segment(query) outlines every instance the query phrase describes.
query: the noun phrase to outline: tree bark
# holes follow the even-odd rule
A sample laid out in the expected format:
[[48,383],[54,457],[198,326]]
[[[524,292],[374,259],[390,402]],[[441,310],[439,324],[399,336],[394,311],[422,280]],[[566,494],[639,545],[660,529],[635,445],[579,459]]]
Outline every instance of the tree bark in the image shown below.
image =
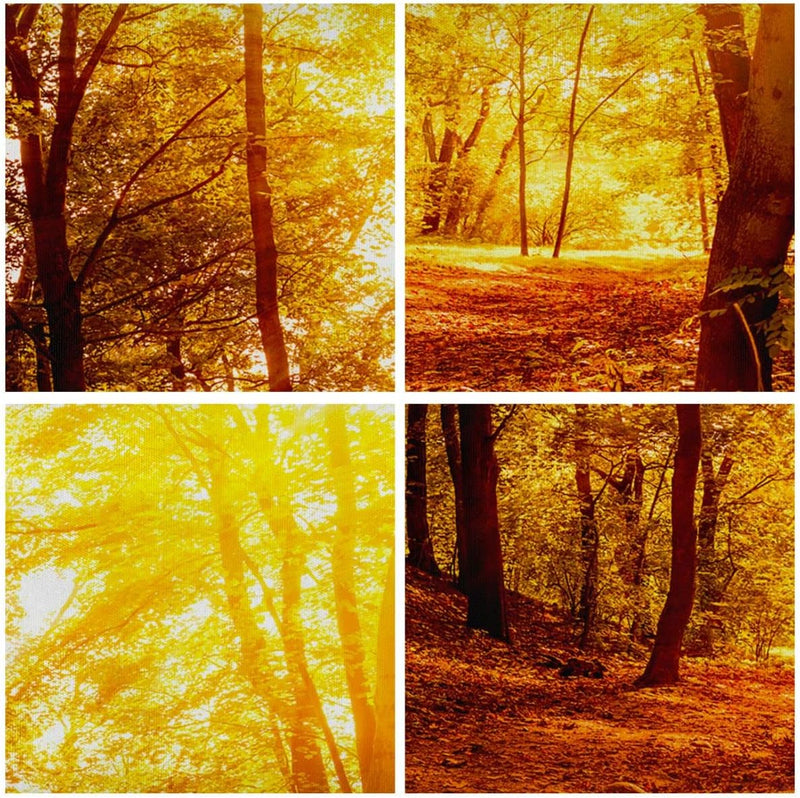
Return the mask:
[[332,556],[332,572],[338,631],[341,643],[345,674],[354,722],[356,746],[361,778],[364,784],[371,763],[376,724],[375,711],[369,700],[370,692],[365,667],[365,656],[354,576],[356,499],[351,465],[344,405],[327,405],[326,417],[334,492],[337,498],[337,507],[335,516],[336,534]]
[[467,548],[466,588],[468,600],[467,627],[486,630],[491,636],[504,641],[511,640],[507,617],[502,552],[499,529],[496,490],[498,474],[498,466],[494,451],[491,421],[491,405],[460,405],[459,418]]
[[456,584],[460,590],[465,591],[466,556],[466,531],[462,472],[460,446],[456,418],[456,405],[442,405],[440,410],[442,427],[448,464],[454,491],[456,538],[456,549],[458,572]]
[[694,521],[694,499],[702,442],[702,431],[699,405],[677,405],[678,438],[672,485],[671,511],[672,521],[672,547],[670,581],[666,602],[659,619],[654,647],[644,673],[635,681],[638,686],[653,686],[679,682],[679,665],[683,636],[691,614],[695,589],[697,532]]
[[745,103],[750,76],[750,57],[745,36],[742,10],[740,4],[700,4],[697,10],[705,19],[705,36],[707,57],[713,78],[714,93],[719,109],[723,141],[728,165],[732,164],[737,150],[743,124]]
[[585,42],[595,7],[591,5],[589,9],[579,42],[576,64],[576,69],[572,92],[568,125],[568,148],[564,188],[558,228],[554,245],[553,258],[559,257],[565,230],[571,184],[572,168],[574,159],[575,143],[577,135],[575,128],[576,107]]
[[716,289],[735,272],[743,269],[755,280],[768,280],[783,266],[794,228],[794,79],[794,11],[791,5],[763,5],[751,66],[751,74],[738,148],[732,165],[730,182],[720,205],[702,304],[701,333],[695,389],[701,391],[772,390],[772,359],[766,343],[764,327],[777,308],[778,299],[768,288],[747,286],[728,291]]
[[428,405],[408,405],[406,453],[406,520],[409,552],[408,563],[437,577],[441,576],[441,572],[436,561],[429,533],[427,513],[427,487],[426,468],[427,462],[426,439],[426,424]]
[[245,78],[247,135],[247,170],[250,211],[255,251],[256,279],[256,311],[262,343],[267,362],[270,391],[291,391],[288,358],[279,313],[277,279],[278,255],[274,237],[273,216],[271,201],[272,192],[267,177],[266,131],[262,57],[263,53],[262,6],[257,4],[244,4],[244,24]]
[[[74,124],[92,75],[127,12],[128,4],[119,5],[78,74],[77,69],[78,21],[82,8],[74,4],[65,4],[62,9],[62,21],[59,38],[58,81],[54,126],[48,149],[43,144],[43,135],[37,130],[25,133],[20,140],[20,158],[34,242],[38,278],[42,288],[44,306],[47,314],[53,387],[55,391],[84,391],[86,387],[83,363],[81,289],[70,270],[70,254],[67,240],[66,195]],[[38,75],[34,75],[28,56],[28,38],[40,5],[17,4],[6,6],[6,56],[13,92],[19,100],[28,103],[32,116],[38,120],[41,116],[41,88]]]

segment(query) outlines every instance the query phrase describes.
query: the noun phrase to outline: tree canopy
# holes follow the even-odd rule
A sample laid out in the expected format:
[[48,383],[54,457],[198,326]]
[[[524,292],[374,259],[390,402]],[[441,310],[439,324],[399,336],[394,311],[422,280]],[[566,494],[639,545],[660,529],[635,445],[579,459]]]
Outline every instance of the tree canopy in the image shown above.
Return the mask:
[[393,595],[390,556],[393,546],[392,412],[386,407],[117,406],[10,407],[7,422],[7,788],[16,792],[291,792],[360,790],[393,791]]
[[[66,344],[82,348],[82,369],[87,390],[265,390],[268,384],[256,313],[255,270],[247,182],[243,26],[241,7],[205,4],[88,6],[7,5],[7,138],[7,206],[6,291],[8,312],[7,385],[12,390],[48,390],[51,370],[59,390],[57,364],[63,353],[56,321],[72,314]],[[377,390],[390,385],[393,350],[391,224],[393,208],[393,13],[390,5],[265,6],[263,28],[264,142],[278,256],[277,294],[294,390]],[[63,218],[63,245],[48,246],[62,234],[46,225],[46,218]]]

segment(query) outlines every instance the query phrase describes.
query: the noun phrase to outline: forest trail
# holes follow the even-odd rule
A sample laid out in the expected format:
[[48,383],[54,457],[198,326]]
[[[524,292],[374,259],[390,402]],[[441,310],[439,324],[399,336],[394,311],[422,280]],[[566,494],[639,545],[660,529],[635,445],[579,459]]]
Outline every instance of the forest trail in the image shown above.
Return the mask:
[[[706,258],[675,255],[598,252],[572,253],[557,260],[544,256],[520,257],[511,247],[441,245],[417,242],[408,244],[406,263],[406,381],[408,390],[448,391],[465,390],[519,391],[672,391],[692,389],[700,325],[694,315],[702,295]],[[780,355],[775,373],[789,371],[792,357]],[[785,377],[776,376],[774,390],[790,390]]]
[[406,791],[411,792],[615,792],[615,782],[634,783],[647,792],[792,792],[794,768],[793,666],[761,668],[727,665],[692,659],[682,661],[682,683],[673,687],[633,690],[631,684],[644,668],[644,658],[603,653],[598,655],[607,669],[605,678],[561,678],[555,670],[538,665],[548,653],[563,660],[576,653],[570,642],[570,622],[550,612],[547,606],[517,594],[509,594],[509,610],[516,643],[511,647],[465,628],[466,599],[448,584],[408,567],[406,587]]

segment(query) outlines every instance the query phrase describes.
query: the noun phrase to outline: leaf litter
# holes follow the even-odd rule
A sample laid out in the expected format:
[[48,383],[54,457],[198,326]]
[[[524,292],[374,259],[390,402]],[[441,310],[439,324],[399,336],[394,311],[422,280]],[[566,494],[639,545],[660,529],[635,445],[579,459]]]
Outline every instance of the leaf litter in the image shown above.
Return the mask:
[[562,660],[575,655],[571,622],[546,604],[510,592],[509,609],[515,640],[511,647],[465,627],[466,598],[448,583],[407,567],[406,601],[406,792],[458,792],[573,793],[631,792],[631,784],[646,792],[794,792],[793,667],[757,667],[683,658],[680,685],[634,690],[631,683],[644,670],[646,651],[610,645],[595,653],[606,667],[606,677],[565,679],[540,663],[548,654]]

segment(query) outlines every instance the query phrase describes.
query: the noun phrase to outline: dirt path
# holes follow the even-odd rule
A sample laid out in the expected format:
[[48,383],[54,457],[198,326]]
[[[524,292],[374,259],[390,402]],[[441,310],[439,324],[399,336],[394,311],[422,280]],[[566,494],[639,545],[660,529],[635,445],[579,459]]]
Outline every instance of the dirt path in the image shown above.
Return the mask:
[[[682,274],[679,261],[662,270],[655,261],[629,258],[629,268],[590,260],[502,259],[491,265],[486,258],[470,261],[466,255],[459,266],[457,251],[410,247],[406,263],[406,382],[408,390],[542,391],[685,390],[692,387],[699,330],[698,320],[692,318],[702,294],[702,270],[690,262]],[[787,390],[779,378],[775,389]]]
[[464,597],[434,580],[412,574],[407,590],[406,740],[406,788],[408,792],[609,792],[616,782],[632,782],[648,792],[792,792],[794,768],[793,667],[761,669],[717,665],[695,659],[682,666],[683,683],[674,687],[632,690],[632,681],[643,670],[643,662],[603,654],[609,672],[604,679],[565,679],[538,664],[544,655],[543,640],[558,657],[567,641],[564,627],[521,596],[511,603],[519,638],[513,648],[464,629]]

